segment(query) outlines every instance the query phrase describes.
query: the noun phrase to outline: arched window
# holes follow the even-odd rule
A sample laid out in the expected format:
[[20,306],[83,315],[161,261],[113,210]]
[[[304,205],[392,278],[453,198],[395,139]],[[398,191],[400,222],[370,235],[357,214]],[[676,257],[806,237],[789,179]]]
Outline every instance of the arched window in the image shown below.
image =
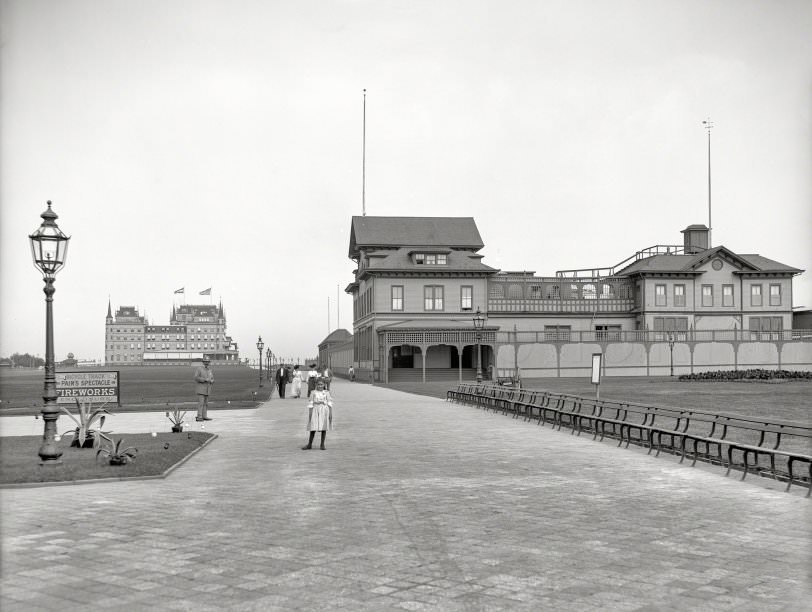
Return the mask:
[[503,286],[495,283],[490,285],[489,292],[489,297],[498,299],[504,297]]
[[582,289],[583,299],[596,299],[597,296],[596,287],[593,283],[588,283],[583,285]]
[[521,299],[523,296],[523,290],[521,285],[515,284],[511,284],[508,289],[508,297],[512,299]]

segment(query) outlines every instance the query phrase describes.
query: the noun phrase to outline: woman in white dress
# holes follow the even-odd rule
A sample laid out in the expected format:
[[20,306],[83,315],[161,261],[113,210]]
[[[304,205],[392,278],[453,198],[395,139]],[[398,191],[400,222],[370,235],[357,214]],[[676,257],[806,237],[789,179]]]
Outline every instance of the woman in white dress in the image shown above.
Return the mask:
[[301,448],[304,450],[308,450],[312,448],[313,441],[316,431],[321,431],[321,440],[320,449],[325,450],[326,431],[332,430],[333,412],[333,401],[329,391],[325,389],[325,383],[323,379],[319,378],[316,382],[316,388],[310,395],[308,406],[308,420],[306,430],[309,431],[309,439],[307,445]]
[[293,368],[294,373],[292,378],[293,384],[292,390],[294,398],[299,398],[301,394],[302,380],[303,382],[302,374],[299,369],[299,365],[295,365]]

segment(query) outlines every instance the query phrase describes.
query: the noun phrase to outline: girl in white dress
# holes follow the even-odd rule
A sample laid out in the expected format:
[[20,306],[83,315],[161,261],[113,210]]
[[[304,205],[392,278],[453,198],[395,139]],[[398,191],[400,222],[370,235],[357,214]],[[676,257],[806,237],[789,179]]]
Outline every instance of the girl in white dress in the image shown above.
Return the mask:
[[294,370],[293,381],[293,398],[299,398],[301,394],[302,380],[302,373],[299,369],[299,365],[295,365],[293,369]]
[[333,410],[333,401],[329,391],[325,390],[325,383],[323,379],[319,378],[316,382],[316,389],[311,393],[308,404],[308,420],[306,430],[309,431],[309,440],[306,446],[302,447],[302,450],[308,450],[312,448],[313,441],[316,431],[321,431],[321,440],[320,449],[325,451],[325,442],[327,430],[332,430]]

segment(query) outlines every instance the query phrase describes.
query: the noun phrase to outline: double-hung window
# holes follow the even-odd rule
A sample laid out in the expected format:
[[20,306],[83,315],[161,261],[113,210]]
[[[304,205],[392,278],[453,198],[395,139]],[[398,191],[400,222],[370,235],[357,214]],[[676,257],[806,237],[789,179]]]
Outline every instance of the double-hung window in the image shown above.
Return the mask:
[[751,306],[762,306],[762,284],[752,284],[751,287]]
[[781,306],[781,284],[770,284],[769,302],[770,306]]
[[403,292],[404,288],[401,286],[393,285],[391,288],[391,311],[401,311],[404,309]]
[[428,286],[424,286],[424,310],[429,311],[440,311],[444,309],[443,302],[444,290],[443,286],[435,285]]
[[714,303],[713,290],[713,285],[702,285],[702,307],[713,307]]
[[473,294],[473,286],[461,286],[461,296],[460,294],[461,303],[460,304],[461,310],[472,310]]
[[731,284],[722,285],[723,294],[722,297],[722,307],[730,307],[734,306],[734,286]]
[[675,284],[674,287],[674,307],[684,307],[686,303],[685,298],[685,284]]
[[666,288],[666,284],[655,284],[655,306],[667,306]]

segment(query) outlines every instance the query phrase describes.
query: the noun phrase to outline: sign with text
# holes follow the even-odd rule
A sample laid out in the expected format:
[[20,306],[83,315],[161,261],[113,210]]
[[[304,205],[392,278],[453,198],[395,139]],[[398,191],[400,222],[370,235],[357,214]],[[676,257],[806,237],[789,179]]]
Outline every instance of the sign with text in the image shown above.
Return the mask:
[[592,365],[591,382],[596,385],[600,384],[602,353],[592,353]]
[[119,371],[94,371],[90,372],[56,372],[57,404],[75,404],[76,400],[94,403],[103,403],[107,402],[120,404]]

